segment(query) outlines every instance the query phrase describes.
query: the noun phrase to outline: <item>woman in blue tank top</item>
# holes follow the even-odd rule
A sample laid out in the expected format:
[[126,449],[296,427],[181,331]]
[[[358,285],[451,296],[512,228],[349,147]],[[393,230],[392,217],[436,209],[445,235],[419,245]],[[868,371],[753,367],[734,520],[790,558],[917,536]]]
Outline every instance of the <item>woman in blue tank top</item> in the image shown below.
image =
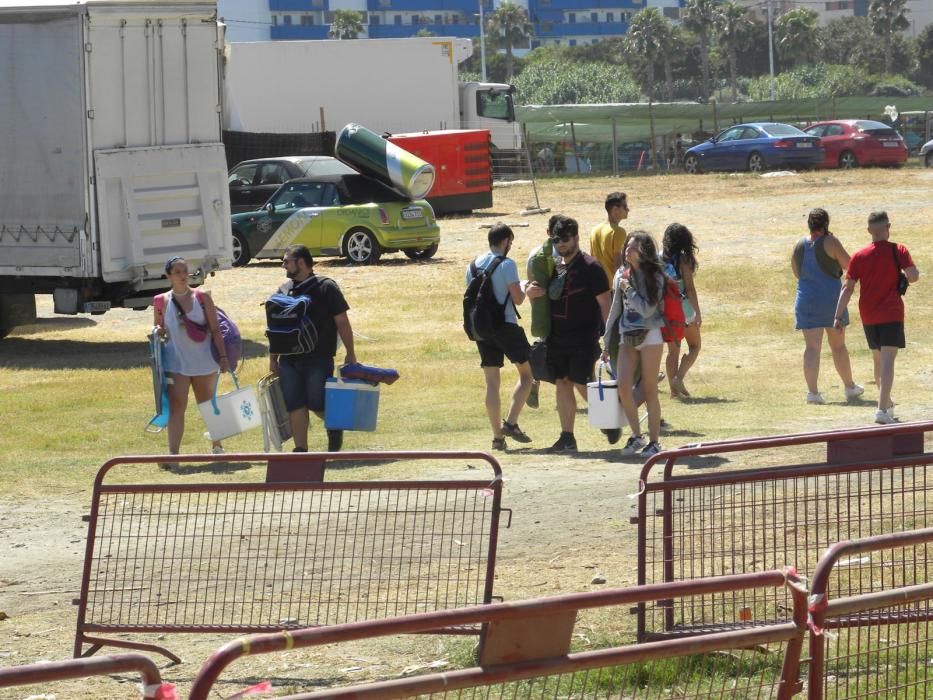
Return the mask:
[[833,329],[835,311],[842,284],[841,277],[849,262],[849,256],[840,242],[829,231],[829,215],[824,209],[816,208],[808,216],[809,235],[798,242],[792,261],[792,269],[798,281],[795,304],[796,329],[803,331],[805,342],[803,361],[804,376],[808,387],[807,403],[816,404],[826,403],[818,388],[821,349],[824,331],[830,346],[836,370],[844,383],[846,400],[852,400],[864,393],[864,389],[853,381],[849,356],[845,343],[845,325],[849,324],[847,312],[841,320],[843,328]]

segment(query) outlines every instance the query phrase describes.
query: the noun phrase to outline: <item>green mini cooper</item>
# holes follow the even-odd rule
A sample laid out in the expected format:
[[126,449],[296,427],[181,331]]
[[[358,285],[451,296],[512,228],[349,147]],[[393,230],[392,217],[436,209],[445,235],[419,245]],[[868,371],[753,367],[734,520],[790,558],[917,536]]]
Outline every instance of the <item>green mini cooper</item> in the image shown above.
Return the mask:
[[359,174],[342,174],[293,179],[283,184],[260,210],[232,215],[233,266],[243,266],[251,259],[280,259],[289,245],[304,244],[317,256],[344,256],[358,264],[376,263],[383,253],[402,251],[411,259],[428,259],[437,252],[441,233],[430,204],[423,200],[410,201],[379,182]]

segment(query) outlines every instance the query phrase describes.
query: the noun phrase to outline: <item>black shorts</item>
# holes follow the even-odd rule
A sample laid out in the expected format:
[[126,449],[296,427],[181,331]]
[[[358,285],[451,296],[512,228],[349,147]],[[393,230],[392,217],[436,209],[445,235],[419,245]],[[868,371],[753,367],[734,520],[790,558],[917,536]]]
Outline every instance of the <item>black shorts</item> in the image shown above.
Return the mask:
[[481,357],[481,367],[494,367],[503,368],[505,356],[514,364],[520,364],[528,361],[530,348],[524,329],[519,325],[512,323],[505,323],[503,328],[494,339],[476,342]]
[[565,378],[577,384],[584,385],[594,380],[593,372],[595,363],[600,354],[598,343],[594,342],[590,345],[582,345],[562,346],[553,344],[549,338],[547,347],[548,353],[547,358],[548,364],[555,379]]
[[873,350],[879,350],[883,346],[901,348],[905,348],[905,335],[903,322],[891,322],[886,323],[863,326],[864,331],[869,348]]

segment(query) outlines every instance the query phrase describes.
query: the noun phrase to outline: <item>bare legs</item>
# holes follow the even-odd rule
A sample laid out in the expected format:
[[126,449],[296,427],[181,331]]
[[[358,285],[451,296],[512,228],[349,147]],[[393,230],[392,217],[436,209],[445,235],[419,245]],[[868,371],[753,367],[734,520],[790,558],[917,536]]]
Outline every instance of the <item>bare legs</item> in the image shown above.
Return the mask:
[[876,372],[879,379],[879,394],[878,409],[885,410],[890,408],[894,405],[891,398],[891,394],[894,378],[894,369],[898,348],[891,346],[882,346],[880,350],[873,350],[873,356],[877,370]]
[[[193,387],[196,400],[199,403],[210,400],[214,393],[217,374],[190,377],[173,373],[167,373],[173,382],[168,385],[168,393],[170,413],[167,429],[169,454],[178,454],[183,436],[185,415],[188,399],[189,387]],[[221,447],[221,441],[213,441],[213,447]]]
[[[503,438],[502,429],[501,405],[500,392],[501,387],[500,372],[500,367],[483,367],[486,387],[485,406],[490,425],[495,439]],[[517,425],[519,415],[530,393],[533,380],[529,362],[524,362],[515,365],[519,375],[518,381],[513,389],[507,421],[512,425]]]
[[850,360],[845,342],[845,330],[832,328],[817,328],[813,329],[804,329],[805,348],[803,356],[803,365],[804,375],[809,392],[815,394],[819,393],[818,384],[820,365],[820,357],[824,330],[831,350],[835,368],[845,387],[850,388],[854,386]]
[[567,378],[561,378],[556,380],[556,389],[557,407],[561,429],[562,433],[573,433],[577,406],[574,392],[576,384]]
[[644,395],[644,400],[648,413],[649,439],[653,442],[659,442],[661,413],[657,380],[664,346],[660,344],[656,345],[641,346],[640,350],[624,344],[620,348],[618,358],[618,390],[624,413],[633,435],[640,435],[640,430],[636,399],[634,395],[634,379],[637,367],[641,364],[641,373],[640,388]]
[[684,385],[684,378],[697,359],[701,349],[701,334],[699,326],[694,323],[685,327],[684,338],[687,344],[688,351],[681,359],[680,354],[681,342],[672,342],[667,344],[668,352],[665,363],[665,368],[672,397],[682,396],[689,397],[689,393]]

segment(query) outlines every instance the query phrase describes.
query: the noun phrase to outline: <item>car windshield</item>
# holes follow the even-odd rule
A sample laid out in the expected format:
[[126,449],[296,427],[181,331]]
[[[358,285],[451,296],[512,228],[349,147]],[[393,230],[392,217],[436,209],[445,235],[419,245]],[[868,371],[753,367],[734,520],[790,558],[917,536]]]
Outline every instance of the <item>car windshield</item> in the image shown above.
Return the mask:
[[284,185],[278,190],[270,201],[278,209],[284,209],[308,207],[321,206],[327,182],[291,182]]
[[406,202],[410,200],[376,180],[357,174],[343,176],[338,186],[342,204],[365,204],[373,202]]
[[356,171],[335,158],[322,157],[320,158],[311,158],[298,161],[298,165],[302,170],[306,176],[333,175],[339,175],[354,174]]
[[891,127],[880,122],[866,120],[856,121],[855,124],[856,128],[861,132],[877,136],[886,136],[895,135],[897,132]]
[[760,127],[770,135],[782,137],[787,136],[797,136],[806,135],[801,130],[793,126],[785,124],[773,123],[764,125]]

